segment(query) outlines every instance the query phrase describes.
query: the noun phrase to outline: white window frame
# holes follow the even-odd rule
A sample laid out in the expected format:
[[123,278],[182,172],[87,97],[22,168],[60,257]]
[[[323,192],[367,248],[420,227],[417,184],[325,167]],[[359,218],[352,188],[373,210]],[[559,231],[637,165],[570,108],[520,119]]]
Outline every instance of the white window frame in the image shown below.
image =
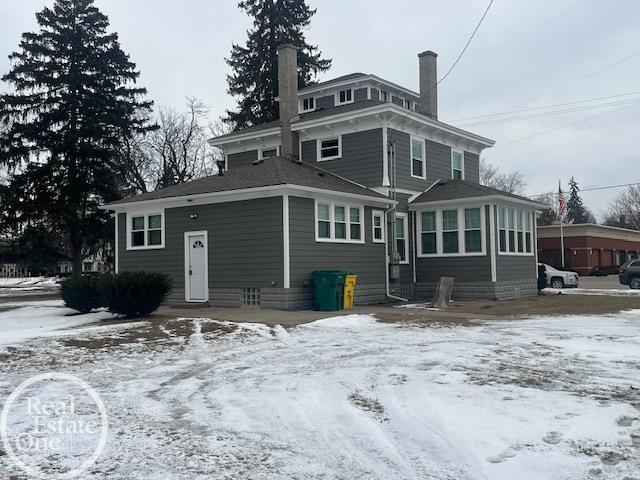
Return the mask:
[[[504,256],[535,256],[535,231],[534,227],[535,221],[535,211],[524,207],[504,204],[500,204],[496,206],[496,223],[495,227],[498,235],[496,248],[499,255]],[[505,246],[506,250],[501,250],[499,241],[500,235],[499,212],[502,207],[505,211],[505,234],[506,239]],[[509,229],[509,209],[514,210],[514,220],[513,229]],[[513,252],[509,250],[511,245],[509,234],[509,230],[513,230],[514,236],[515,248]],[[530,252],[526,252],[526,235],[528,231],[531,235]],[[522,232],[523,246],[523,252],[518,252],[519,246],[518,232]],[[517,215],[517,211],[520,211],[522,216],[522,230],[518,230]],[[527,213],[529,213],[529,221],[527,226]]]
[[388,91],[383,89],[380,89],[379,92],[379,101],[386,103],[389,103],[390,96]]
[[[335,105],[338,106],[343,105],[350,104],[354,102],[354,89],[352,88],[346,88],[344,89],[340,89],[336,91],[335,96]],[[350,100],[346,100],[343,102],[340,101],[340,93],[344,91],[345,92],[351,91],[350,92]],[[345,93],[345,99],[347,95]]]
[[[397,217],[398,218],[402,219],[404,230],[405,237],[404,238],[405,242],[404,256],[405,260],[400,260],[399,264],[409,264],[409,248],[410,234],[408,222],[408,214],[403,212],[396,212],[395,214],[394,223]],[[396,238],[393,238],[394,245],[394,249],[397,248],[397,230],[394,225],[394,232],[396,232]]]
[[[384,211],[378,210],[372,210],[372,239],[373,243],[385,243],[385,216]],[[381,232],[381,238],[376,240],[375,233],[376,228],[380,228]],[[375,227],[375,218],[380,218],[380,227]]]
[[[317,151],[317,162],[322,162],[342,158],[342,135],[337,135],[335,136],[326,137],[317,139],[316,143]],[[336,139],[338,140],[338,155],[329,157],[321,158],[322,146],[322,141],[334,140]]]
[[[410,174],[412,178],[426,179],[426,143],[425,139],[415,136],[410,136]],[[422,146],[422,175],[420,176],[414,175],[413,168],[413,142],[419,142]]]
[[281,146],[278,145],[274,146],[259,148],[258,155],[258,159],[263,159],[268,158],[270,157],[264,157],[263,152],[267,150],[276,150],[276,156],[280,156],[280,147]]
[[[300,113],[305,113],[315,111],[316,107],[316,99],[315,95],[310,97],[302,98],[300,101],[300,107],[299,109]],[[312,106],[305,109],[304,104],[305,100],[306,100],[309,106],[310,101],[314,104]]]
[[[364,227],[365,221],[365,212],[364,205],[360,204],[355,204],[332,200],[315,199],[314,204],[314,218],[315,238],[316,242],[327,243],[340,243],[361,244],[365,244],[365,231]],[[318,204],[329,205],[329,220],[330,234],[329,238],[323,238],[319,237],[318,220]],[[335,207],[345,207],[345,217],[346,239],[340,239],[335,237]],[[352,240],[351,235],[350,208],[360,209],[360,239]]]
[[[126,212],[126,231],[127,237],[126,246],[126,250],[146,250],[161,249],[165,248],[165,234],[166,228],[164,208],[159,210],[149,211],[138,211]],[[151,216],[155,216],[160,214],[161,220],[161,243],[158,245],[148,245],[148,236],[149,226],[148,217]],[[136,217],[144,217],[144,230],[145,245],[137,246],[132,246],[132,219]]]
[[456,153],[460,154],[461,160],[461,179],[465,181],[465,166],[464,151],[460,149],[452,148],[451,151],[451,156],[450,160],[451,168],[451,178],[455,180],[454,172],[454,168],[453,157],[454,153]]
[[[424,208],[416,211],[417,225],[416,232],[417,258],[444,257],[462,257],[485,256],[487,255],[486,205],[467,204],[462,206],[450,207]],[[481,251],[466,253],[465,236],[465,209],[472,209],[475,208],[480,208],[481,236]],[[457,210],[458,220],[458,253],[443,253],[443,230],[442,211]],[[435,212],[436,216],[436,254],[423,253],[422,248],[422,212]]]

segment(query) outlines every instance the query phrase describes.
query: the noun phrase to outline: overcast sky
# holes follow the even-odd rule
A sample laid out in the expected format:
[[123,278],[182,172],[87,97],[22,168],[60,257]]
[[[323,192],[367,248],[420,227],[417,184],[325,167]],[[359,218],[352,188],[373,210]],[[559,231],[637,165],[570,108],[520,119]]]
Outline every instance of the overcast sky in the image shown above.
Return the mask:
[[[541,94],[536,100],[518,108],[522,109],[640,91],[640,55],[564,88],[558,87],[640,51],[640,0],[496,0],[461,62],[439,87],[439,119],[458,125],[454,120],[500,112]],[[227,67],[224,61],[234,41],[244,43],[250,21],[233,0],[95,0],[98,7],[109,16],[112,28],[120,35],[121,45],[141,70],[141,82],[157,105],[182,108],[185,96],[197,96],[210,106],[212,119],[234,104],[226,92]],[[308,0],[318,10],[306,34],[309,41],[319,46],[326,57],[333,59],[333,68],[319,80],[353,72],[371,73],[413,89],[418,90],[417,52],[432,50],[438,54],[440,76],[452,65],[487,5],[488,0],[396,0],[392,2],[373,0]],[[566,183],[573,174],[583,188],[640,181],[640,156],[637,145],[640,130],[640,104],[589,121],[508,145],[502,144],[617,109],[623,105],[466,128],[497,141],[496,147],[484,151],[484,157],[498,165],[502,171],[521,170],[528,180],[527,194],[536,194],[556,189],[558,178]],[[16,49],[22,32],[36,30],[35,13],[51,0],[0,0],[0,73],[8,70],[7,54]],[[583,193],[583,200],[598,215],[621,189]],[[640,98],[638,94],[601,101],[606,102]]]

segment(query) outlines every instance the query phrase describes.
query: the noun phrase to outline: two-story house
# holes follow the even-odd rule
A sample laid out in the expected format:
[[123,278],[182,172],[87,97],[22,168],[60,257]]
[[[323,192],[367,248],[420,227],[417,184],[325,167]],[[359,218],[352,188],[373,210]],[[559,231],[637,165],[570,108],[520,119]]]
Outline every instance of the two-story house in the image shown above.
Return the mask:
[[375,303],[390,298],[427,298],[441,276],[455,276],[455,298],[506,298],[535,294],[537,270],[535,236],[537,202],[479,185],[479,154],[495,141],[437,121],[436,53],[426,52],[419,55],[420,92],[415,92],[374,75],[355,73],[298,90],[295,46],[282,45],[278,53],[280,119],[211,139],[210,143],[224,151],[225,165],[220,174],[126,199],[104,207],[116,211],[116,270],[150,270],[167,272],[175,279],[174,301],[207,302],[214,305],[304,308],[313,305],[312,271],[322,269],[341,269],[359,274],[356,303]]

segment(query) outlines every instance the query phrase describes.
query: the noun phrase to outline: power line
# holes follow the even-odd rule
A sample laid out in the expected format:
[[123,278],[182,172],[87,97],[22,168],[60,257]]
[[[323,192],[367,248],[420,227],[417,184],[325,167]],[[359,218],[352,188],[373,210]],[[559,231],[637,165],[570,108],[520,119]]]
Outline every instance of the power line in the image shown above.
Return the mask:
[[[459,62],[469,46],[476,34],[494,2],[494,0],[490,0],[488,5],[483,14],[462,50],[455,61],[443,77],[442,77],[427,91],[427,95],[437,87],[452,71]],[[403,119],[407,117],[407,113],[401,116],[401,117],[392,128],[396,128]]]
[[543,135],[557,131],[566,128],[587,122],[587,121],[617,112],[627,108],[632,107],[638,105],[638,103],[632,103],[634,104],[623,105],[625,106],[616,109],[589,117],[582,120],[544,131],[500,144],[493,147],[494,149],[503,147],[525,140]]
[[640,55],[640,51],[638,51],[622,59],[590,72],[564,84],[534,96],[524,101],[514,105],[502,111],[486,115],[487,117],[498,116],[516,109],[521,106],[532,102],[537,99],[565,88],[588,78],[599,73]]
[[[585,192],[603,190],[633,186],[637,186],[640,185],[640,182],[635,182],[631,183],[613,185],[594,187],[579,189],[579,192]],[[558,193],[554,191],[550,191],[535,195],[527,195],[526,198],[537,198],[542,196],[552,194],[554,195]]]
[[621,100],[592,105],[588,105],[570,108],[566,109],[554,110],[523,115],[519,115],[498,119],[481,121],[473,123],[460,125],[460,127],[466,127],[501,124],[549,116],[586,111],[602,108],[640,103],[640,97],[636,97],[631,99]]
[[[627,92],[628,93],[605,96],[567,102],[540,106],[510,111],[507,113],[514,113],[527,112],[536,110],[577,104],[600,100],[605,100],[638,94],[640,91]],[[468,120],[472,120],[489,117],[497,116],[503,114],[496,114],[494,113],[462,118],[450,121],[447,123],[453,123],[462,122]]]

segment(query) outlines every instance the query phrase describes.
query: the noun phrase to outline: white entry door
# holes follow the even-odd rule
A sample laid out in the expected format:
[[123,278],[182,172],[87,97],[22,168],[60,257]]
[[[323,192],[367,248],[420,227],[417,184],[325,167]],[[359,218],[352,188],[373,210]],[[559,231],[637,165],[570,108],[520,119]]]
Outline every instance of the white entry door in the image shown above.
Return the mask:
[[189,232],[185,233],[185,297],[186,301],[199,302],[203,302],[208,300],[208,257],[207,231],[202,232]]

